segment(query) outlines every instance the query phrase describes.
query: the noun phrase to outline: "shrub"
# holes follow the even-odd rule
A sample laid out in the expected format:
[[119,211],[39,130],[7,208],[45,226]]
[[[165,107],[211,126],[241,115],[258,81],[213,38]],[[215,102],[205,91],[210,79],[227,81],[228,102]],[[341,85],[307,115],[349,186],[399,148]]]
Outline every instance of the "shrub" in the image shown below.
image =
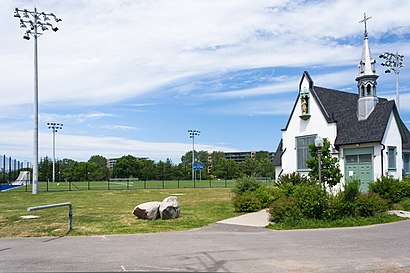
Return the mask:
[[301,219],[302,215],[297,204],[297,202],[296,198],[290,197],[282,197],[272,203],[269,209],[270,216],[270,220],[276,223],[285,222],[283,221],[290,220],[295,220]]
[[253,194],[244,194],[242,195],[236,196],[233,200],[233,204],[235,211],[240,212],[254,212],[259,210],[263,207],[259,199]]
[[371,192],[370,193],[364,194],[359,195],[356,202],[356,212],[358,216],[367,217],[376,215],[377,213],[384,212],[388,209],[388,202],[377,194],[378,193]]
[[343,200],[343,195],[344,194],[340,193],[336,195],[329,195],[327,199],[327,202],[324,209],[323,214],[323,218],[326,220],[335,220],[340,218],[343,214],[345,204]]
[[369,185],[369,192],[373,192],[379,194],[380,196],[388,201],[390,205],[400,202],[404,197],[410,197],[410,182],[407,180],[403,180],[401,183],[399,180],[392,177],[387,177],[383,176],[374,182]]
[[309,185],[311,186],[303,185],[299,185],[295,187],[294,197],[296,198],[298,207],[302,214],[306,218],[320,219],[322,218],[325,205],[326,201],[326,197],[327,195],[320,185]]
[[294,172],[289,174],[284,174],[280,176],[276,182],[277,186],[281,186],[286,184],[297,185],[312,185],[318,183],[315,181],[311,180],[306,176],[299,174],[301,173]]
[[406,198],[404,199],[400,202],[401,210],[410,211],[410,198]]
[[345,184],[345,188],[343,192],[343,200],[346,202],[355,202],[360,193],[359,188],[359,181],[357,180],[351,180],[353,181],[349,181]]
[[264,208],[268,208],[274,199],[273,193],[271,192],[269,188],[265,187],[261,187],[256,189],[253,194],[258,198],[261,203],[261,206]]
[[235,186],[232,191],[236,196],[241,195],[247,193],[256,191],[256,189],[260,188],[263,186],[262,182],[253,178],[242,178],[237,180]]

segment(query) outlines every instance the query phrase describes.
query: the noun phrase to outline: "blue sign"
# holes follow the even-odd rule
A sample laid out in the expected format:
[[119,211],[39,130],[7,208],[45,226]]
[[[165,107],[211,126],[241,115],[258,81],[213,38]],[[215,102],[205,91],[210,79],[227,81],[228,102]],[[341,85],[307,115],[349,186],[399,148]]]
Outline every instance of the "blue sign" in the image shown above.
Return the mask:
[[203,170],[203,163],[201,162],[195,162],[194,165],[194,169],[197,170]]

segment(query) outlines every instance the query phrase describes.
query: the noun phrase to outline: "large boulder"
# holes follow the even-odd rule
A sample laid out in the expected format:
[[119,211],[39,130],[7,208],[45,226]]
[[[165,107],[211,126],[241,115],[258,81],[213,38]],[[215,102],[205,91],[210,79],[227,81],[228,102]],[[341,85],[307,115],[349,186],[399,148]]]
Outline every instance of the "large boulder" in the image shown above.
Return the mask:
[[171,219],[178,218],[180,214],[180,206],[178,200],[176,196],[169,196],[162,201],[159,208],[160,218],[164,220],[167,219]]
[[161,204],[161,202],[147,202],[136,206],[133,211],[133,214],[137,217],[141,219],[155,220],[159,218],[160,217],[159,208]]

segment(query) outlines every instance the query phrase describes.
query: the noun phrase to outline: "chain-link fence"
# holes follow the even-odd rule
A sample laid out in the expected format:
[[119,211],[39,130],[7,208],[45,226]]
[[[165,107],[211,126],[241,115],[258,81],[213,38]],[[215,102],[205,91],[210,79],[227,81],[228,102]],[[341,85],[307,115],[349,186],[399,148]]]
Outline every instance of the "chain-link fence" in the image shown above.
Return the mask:
[[15,181],[19,176],[21,170],[27,170],[31,168],[31,162],[17,160],[17,159],[10,156],[3,155],[1,156],[0,157],[0,184],[9,184]]
[[[39,192],[72,191],[85,190],[129,190],[152,189],[164,189],[187,188],[231,188],[235,186],[236,180],[215,179],[201,180],[140,180],[133,178],[126,178],[124,179],[111,179],[107,181],[91,181],[73,182],[69,181],[63,182],[43,182],[39,181],[38,186]],[[31,184],[29,183],[21,187],[13,189],[13,191],[31,191]],[[263,184],[267,186],[274,184],[274,180],[268,178],[260,179]]]

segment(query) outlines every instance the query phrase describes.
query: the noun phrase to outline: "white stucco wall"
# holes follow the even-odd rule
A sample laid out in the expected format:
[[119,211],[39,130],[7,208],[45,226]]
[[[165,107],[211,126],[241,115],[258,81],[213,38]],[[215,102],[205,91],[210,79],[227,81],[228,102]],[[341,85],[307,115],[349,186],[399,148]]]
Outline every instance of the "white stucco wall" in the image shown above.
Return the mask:
[[[296,141],[296,137],[312,135],[318,135],[323,138],[328,138],[332,145],[335,141],[337,130],[335,123],[328,123],[324,117],[317,102],[314,98],[310,92],[309,105],[309,110],[310,118],[306,120],[299,117],[302,115],[301,100],[298,99],[295,109],[291,117],[286,131],[282,131],[283,149],[286,150],[282,156],[282,174],[291,173],[297,170],[297,160]],[[309,84],[308,79],[304,78],[301,84],[302,90],[305,86],[308,90]],[[303,174],[308,174],[308,172],[300,172]]]
[[[388,173],[388,175],[391,175],[401,180],[402,178],[403,161],[402,156],[402,140],[399,128],[396,119],[392,111],[390,115],[388,123],[382,143],[385,145],[385,150],[383,151],[384,169],[384,174]],[[397,151],[396,160],[396,170],[388,170],[388,157],[387,153],[388,149],[388,146],[396,147],[396,153]]]

